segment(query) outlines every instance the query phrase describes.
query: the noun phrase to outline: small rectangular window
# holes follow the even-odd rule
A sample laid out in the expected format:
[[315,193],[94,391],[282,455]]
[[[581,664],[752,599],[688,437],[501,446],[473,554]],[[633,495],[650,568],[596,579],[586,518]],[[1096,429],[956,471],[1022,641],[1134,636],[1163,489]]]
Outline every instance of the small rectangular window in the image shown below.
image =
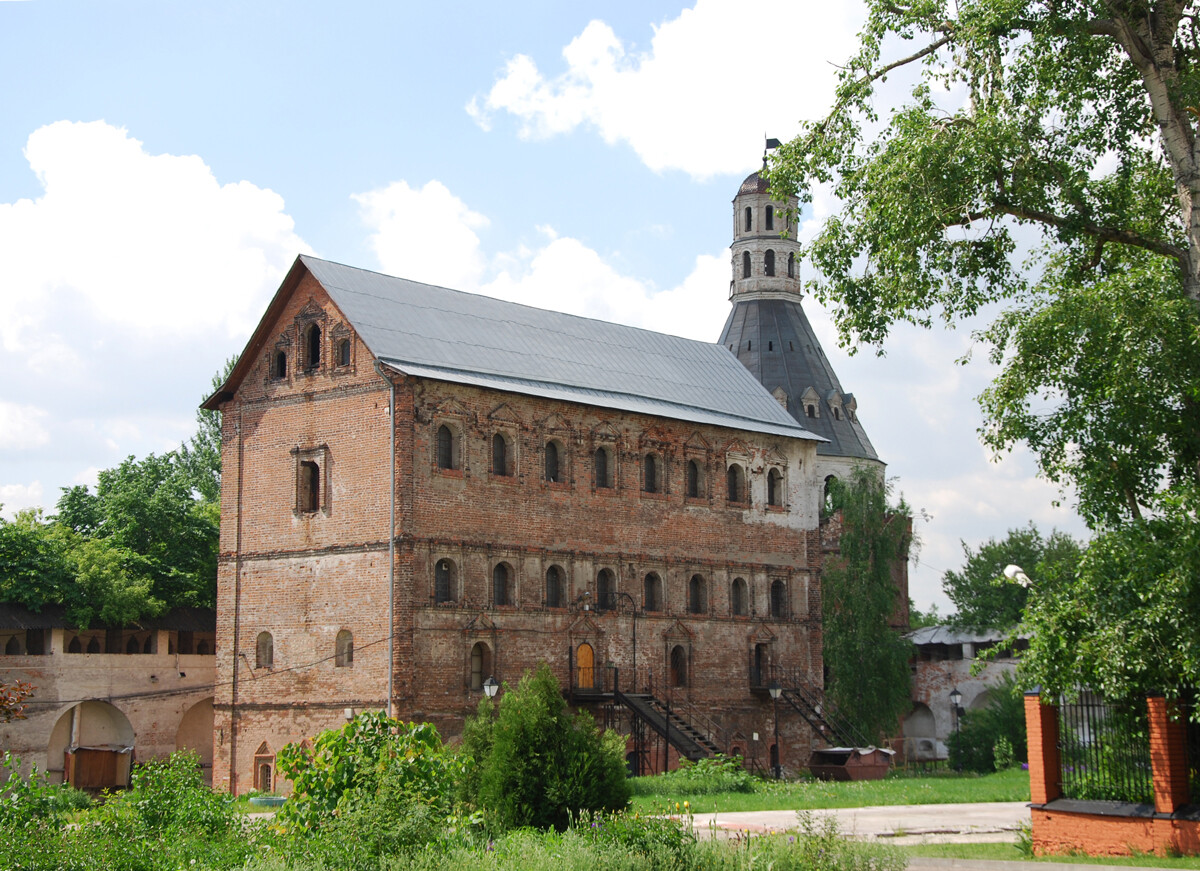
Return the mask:
[[300,474],[298,484],[299,496],[298,500],[300,511],[305,512],[313,512],[318,510],[320,506],[320,468],[316,462],[308,461],[301,461],[300,466]]

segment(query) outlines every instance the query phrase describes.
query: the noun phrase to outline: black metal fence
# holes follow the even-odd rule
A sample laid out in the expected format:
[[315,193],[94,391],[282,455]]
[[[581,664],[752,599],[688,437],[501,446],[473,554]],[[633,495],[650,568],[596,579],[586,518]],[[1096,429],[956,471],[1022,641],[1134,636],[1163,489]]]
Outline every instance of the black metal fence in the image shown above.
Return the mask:
[[1153,783],[1149,744],[1149,733],[1145,700],[1126,703],[1109,703],[1085,691],[1075,703],[1059,702],[1059,743],[1063,797],[1084,800],[1106,800],[1153,804]]
[[1185,726],[1185,746],[1187,757],[1189,796],[1189,803],[1200,803],[1200,723],[1196,723],[1197,705],[1194,692],[1179,704],[1180,715],[1183,719]]

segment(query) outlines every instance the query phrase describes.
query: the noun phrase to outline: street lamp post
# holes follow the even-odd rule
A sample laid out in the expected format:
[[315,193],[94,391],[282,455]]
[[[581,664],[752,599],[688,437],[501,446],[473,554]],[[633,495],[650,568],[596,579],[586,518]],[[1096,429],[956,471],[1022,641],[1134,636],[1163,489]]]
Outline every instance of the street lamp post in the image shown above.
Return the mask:
[[483,682],[483,690],[487,698],[490,700],[494,699],[501,685],[495,680],[494,676],[490,676]]
[[774,770],[774,775],[777,780],[781,778],[781,756],[779,740],[778,717],[778,700],[782,692],[782,688],[778,680],[774,678],[768,688],[768,691],[773,703],[774,727],[774,745],[775,749]]
[[[962,694],[955,686],[951,691],[950,698],[954,723],[954,729],[955,735],[958,735],[960,726],[960,719],[962,711],[961,706]],[[956,770],[960,770],[960,765],[956,765]]]

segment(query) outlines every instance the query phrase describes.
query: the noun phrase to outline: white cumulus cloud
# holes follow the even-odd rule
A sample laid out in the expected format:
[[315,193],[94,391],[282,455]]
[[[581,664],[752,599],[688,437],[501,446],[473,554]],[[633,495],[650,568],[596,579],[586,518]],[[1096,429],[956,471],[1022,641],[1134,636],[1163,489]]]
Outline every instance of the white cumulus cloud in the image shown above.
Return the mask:
[[489,90],[468,102],[467,111],[484,129],[492,129],[496,114],[507,113],[520,121],[519,135],[537,139],[565,133],[582,126],[592,127],[608,143],[626,142],[655,171],[679,169],[699,178],[746,169],[748,157],[761,152],[763,134],[783,139],[796,134],[799,120],[820,118],[831,103],[837,69],[855,50],[862,15],[860,3],[800,3],[783,0],[702,0],[656,28],[648,52],[631,52],[609,24],[595,19],[561,51],[566,69],[556,74],[544,74],[534,59],[522,53],[511,58]]
[[49,440],[49,433],[43,424],[49,415],[45,410],[32,406],[22,405],[0,400],[0,450],[18,451],[43,445]]

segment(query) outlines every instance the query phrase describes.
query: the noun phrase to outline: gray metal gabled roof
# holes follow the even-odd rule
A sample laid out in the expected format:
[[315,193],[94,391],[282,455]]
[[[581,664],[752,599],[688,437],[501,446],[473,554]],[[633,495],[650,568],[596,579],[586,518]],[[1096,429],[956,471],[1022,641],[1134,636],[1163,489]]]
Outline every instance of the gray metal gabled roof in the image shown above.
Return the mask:
[[[719,343],[741,362],[766,389],[773,391],[781,387],[787,393],[788,412],[798,422],[827,440],[817,448],[817,454],[870,460],[880,459],[855,413],[834,417],[827,403],[833,394],[848,402],[852,395],[845,394],[804,312],[799,298],[760,297],[747,294],[736,298]],[[810,387],[823,400],[818,417],[807,418],[801,399]]]
[[383,363],[406,374],[758,432],[822,441],[795,421],[740,363],[721,346],[419,283],[301,255],[300,260],[330,296],[374,355]]

